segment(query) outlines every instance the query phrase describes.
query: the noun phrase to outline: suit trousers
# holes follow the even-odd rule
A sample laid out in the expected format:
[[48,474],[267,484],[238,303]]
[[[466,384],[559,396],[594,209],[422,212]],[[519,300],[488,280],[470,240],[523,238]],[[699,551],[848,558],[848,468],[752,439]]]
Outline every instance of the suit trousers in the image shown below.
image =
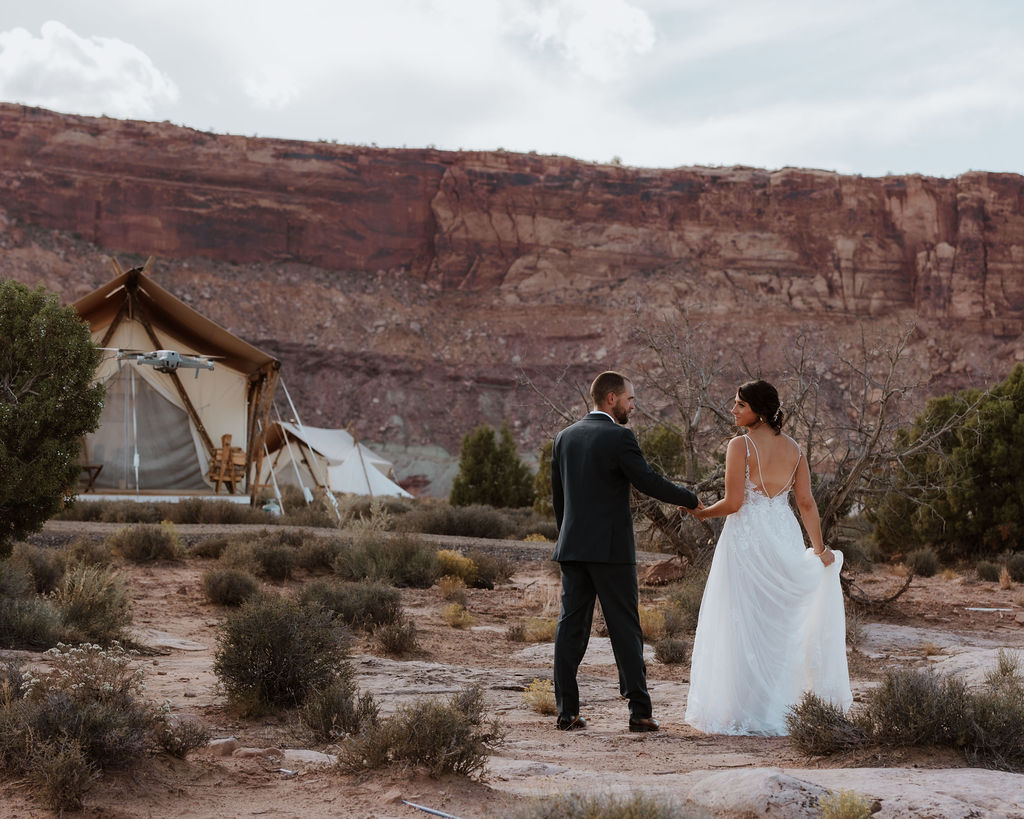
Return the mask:
[[558,717],[567,719],[579,715],[579,694],[577,672],[587,649],[592,623],[595,599],[600,600],[619,674],[620,694],[628,700],[630,716],[636,718],[649,718],[652,714],[652,706],[646,683],[646,668],[643,656],[643,642],[638,610],[638,585],[635,565],[567,561],[561,563],[561,609],[555,635],[554,650],[554,686]]

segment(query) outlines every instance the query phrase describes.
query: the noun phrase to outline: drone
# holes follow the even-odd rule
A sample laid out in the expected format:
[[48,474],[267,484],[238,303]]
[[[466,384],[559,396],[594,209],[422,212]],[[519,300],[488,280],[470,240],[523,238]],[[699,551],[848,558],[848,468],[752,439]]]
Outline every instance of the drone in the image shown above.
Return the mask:
[[169,374],[176,372],[180,368],[191,368],[195,370],[195,377],[198,378],[199,369],[214,370],[214,362],[210,359],[220,357],[213,356],[182,354],[173,350],[159,350],[148,352],[116,349],[116,357],[119,369],[122,361],[132,360],[139,364],[151,365],[158,372]]

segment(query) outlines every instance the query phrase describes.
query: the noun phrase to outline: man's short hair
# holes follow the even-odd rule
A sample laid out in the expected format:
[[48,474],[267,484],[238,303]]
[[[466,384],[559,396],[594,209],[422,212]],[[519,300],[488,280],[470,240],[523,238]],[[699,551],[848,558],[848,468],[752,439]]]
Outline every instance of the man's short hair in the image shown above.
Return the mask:
[[615,371],[606,371],[597,376],[593,382],[590,389],[590,394],[595,407],[599,406],[602,403],[609,392],[613,392],[618,395],[625,391],[625,383],[628,379],[620,373]]

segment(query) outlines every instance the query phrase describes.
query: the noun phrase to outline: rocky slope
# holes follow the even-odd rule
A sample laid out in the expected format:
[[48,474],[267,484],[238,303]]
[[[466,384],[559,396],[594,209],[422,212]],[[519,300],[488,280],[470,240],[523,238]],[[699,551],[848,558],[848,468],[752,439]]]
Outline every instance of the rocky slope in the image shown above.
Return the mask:
[[1014,174],[972,172],[951,180],[920,177],[863,178],[800,169],[688,168],[657,170],[589,164],[555,156],[383,149],[210,134],[170,125],[72,116],[0,103],[0,275],[50,287],[71,301],[110,277],[109,256],[128,266],[156,256],[154,274],[163,285],[229,329],[282,357],[285,380],[308,423],[351,425],[366,440],[385,445],[405,476],[422,471],[442,493],[451,454],[472,425],[510,420],[528,457],[556,425],[548,405],[518,380],[522,371],[575,408],[582,405],[570,385],[553,386],[564,371],[575,385],[608,367],[634,368],[647,355],[635,331],[688,321],[701,351],[717,351],[726,401],[743,364],[770,374],[781,369],[798,329],[807,332],[818,349],[855,343],[863,329],[890,337],[910,320],[919,324],[911,345],[915,374],[935,391],[1001,378],[1020,355],[1016,343],[1024,324],[1024,178]]

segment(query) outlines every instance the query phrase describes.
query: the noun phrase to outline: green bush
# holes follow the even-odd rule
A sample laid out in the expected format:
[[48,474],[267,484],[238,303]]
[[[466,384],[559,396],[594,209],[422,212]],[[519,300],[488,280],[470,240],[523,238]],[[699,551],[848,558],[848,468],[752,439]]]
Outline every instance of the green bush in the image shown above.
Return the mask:
[[334,621],[330,613],[317,606],[277,597],[255,597],[227,617],[220,630],[214,664],[214,670],[229,699],[244,710],[255,713],[279,707],[300,706],[312,692],[326,688],[347,658],[342,626]]
[[909,553],[906,558],[906,564],[911,571],[916,575],[923,577],[933,577],[939,570],[940,566],[939,559],[935,552],[929,548],[922,548]]
[[109,538],[108,542],[112,549],[127,560],[136,563],[143,563],[161,560],[180,560],[184,553],[180,537],[172,525],[157,525],[143,524],[123,528]]
[[187,550],[189,556],[202,559],[219,559],[231,541],[228,536],[221,535],[211,537],[203,538],[192,544]]
[[402,656],[416,650],[418,646],[417,631],[413,620],[404,614],[393,622],[386,623],[376,628],[373,633],[373,638],[378,647],[386,654],[394,656]]
[[297,598],[303,603],[321,606],[350,627],[371,630],[378,626],[393,623],[401,619],[402,613],[400,594],[395,588],[375,582],[356,582],[322,578],[304,585]]
[[424,506],[409,513],[396,522],[395,530],[403,532],[497,539],[504,539],[515,531],[516,525],[512,517],[505,511],[479,505],[460,507],[441,505]]
[[515,562],[507,557],[490,555],[475,549],[469,552],[467,556],[476,566],[476,574],[471,587],[485,589],[493,589],[495,585],[507,583],[515,573]]
[[869,740],[866,730],[849,719],[842,709],[808,691],[796,706],[792,707],[786,717],[786,721],[791,740],[801,752],[810,756],[821,756],[846,751],[867,744]]
[[346,734],[357,734],[378,724],[379,706],[368,691],[359,696],[350,672],[338,675],[325,689],[313,692],[307,699],[300,713],[302,722],[320,742],[333,742]]
[[216,605],[239,606],[258,593],[260,589],[259,583],[253,575],[241,569],[216,567],[203,574],[201,581],[202,590],[207,599]]
[[34,596],[22,598],[0,596],[0,647],[12,649],[36,649],[49,648],[61,640],[64,634],[64,627],[60,614],[49,599]]
[[[1018,364],[1003,382],[986,391],[971,389],[932,399],[910,427],[897,435],[897,447],[909,453],[899,459],[900,468],[885,478],[892,490],[868,511],[878,543],[888,555],[904,550],[908,543],[931,543],[943,558],[990,557],[1024,545],[1024,482],[1014,454],[1024,449],[1024,426],[1019,422],[1024,413],[1024,364]],[[937,435],[938,453],[928,446],[912,452],[920,442]]]
[[341,769],[352,772],[360,772],[393,764],[414,766],[422,765],[435,777],[447,774],[471,776],[482,771],[489,755],[503,740],[505,732],[497,721],[483,724],[484,707],[482,689],[474,687],[455,694],[445,704],[434,700],[420,700],[410,705],[400,707],[396,714],[363,731],[358,737],[350,737],[342,746],[338,758]]
[[94,642],[105,644],[122,639],[124,631],[131,621],[129,594],[114,569],[100,566],[76,565],[68,569],[54,597],[69,638],[74,642]]
[[252,544],[252,554],[259,566],[261,574],[274,581],[283,581],[290,578],[297,562],[297,553],[295,547],[270,540],[260,540]]
[[362,537],[348,549],[340,552],[334,564],[334,572],[343,579],[356,581],[367,580],[389,583],[398,587],[429,588],[441,577],[441,569],[435,548],[412,536],[391,536],[383,535]]
[[687,662],[689,655],[689,643],[684,640],[669,636],[665,636],[657,641],[654,645],[655,656],[658,661],[665,664],[678,664]]
[[1024,582],[1024,553],[1014,553],[1006,560],[1005,565],[1011,579],[1015,582]]
[[1002,566],[998,563],[986,560],[981,560],[976,565],[976,571],[980,580],[988,582],[999,582],[1001,571]]
[[958,677],[939,677],[929,671],[900,669],[887,672],[880,685],[868,693],[862,711],[851,718],[808,692],[786,719],[791,735],[798,748],[809,754],[828,754],[869,743],[885,746],[946,746],[962,752],[968,761],[1006,770],[1021,771],[1024,767],[1024,745],[1019,741],[1024,729],[1024,679],[1021,675],[1018,656],[1000,652],[998,667],[988,675],[983,686],[971,689]]
[[306,539],[298,549],[296,559],[298,566],[311,573],[326,572],[331,572],[339,554],[346,548],[346,544],[340,538],[315,536]]
[[498,507],[525,507],[533,505],[534,495],[533,476],[519,458],[511,431],[504,423],[498,434],[500,441],[496,438],[494,429],[486,425],[481,425],[463,438],[459,461],[459,471],[454,480],[449,500],[452,506],[486,505]]

